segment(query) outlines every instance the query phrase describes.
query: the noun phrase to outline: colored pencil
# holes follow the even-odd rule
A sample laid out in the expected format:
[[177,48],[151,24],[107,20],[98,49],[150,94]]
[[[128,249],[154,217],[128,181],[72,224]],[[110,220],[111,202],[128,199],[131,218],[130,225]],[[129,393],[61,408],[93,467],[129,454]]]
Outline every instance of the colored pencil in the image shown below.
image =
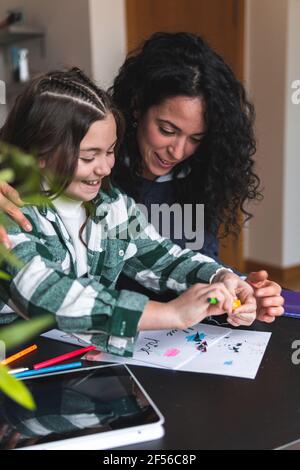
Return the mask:
[[9,374],[14,374],[22,372],[29,370],[29,368],[17,368],[15,369],[11,369],[7,372],[9,372]]
[[211,297],[207,298],[207,301],[211,304],[213,305],[218,304],[219,300],[216,298],[209,298]]
[[[241,302],[240,299],[236,299],[235,301],[234,299],[232,306],[233,310],[234,310],[241,306]],[[207,300],[210,304],[214,305],[218,304],[219,300],[216,298],[207,298]]]
[[16,374],[15,374],[14,378],[21,378],[28,377],[45,374],[48,373],[62,371],[70,369],[78,368],[82,366],[82,362],[73,362],[75,363],[70,363],[59,365],[48,367],[42,369],[36,370],[30,370]]
[[9,357],[2,361],[1,362],[2,365],[7,365],[24,356],[37,349],[37,345],[33,345],[25,349],[20,351],[17,353]]
[[96,346],[95,346],[89,345],[91,346],[84,347],[62,355],[57,356],[51,359],[38,363],[33,366],[33,369],[36,370],[53,365],[59,363],[74,357],[78,355],[84,354],[85,352],[96,349]]

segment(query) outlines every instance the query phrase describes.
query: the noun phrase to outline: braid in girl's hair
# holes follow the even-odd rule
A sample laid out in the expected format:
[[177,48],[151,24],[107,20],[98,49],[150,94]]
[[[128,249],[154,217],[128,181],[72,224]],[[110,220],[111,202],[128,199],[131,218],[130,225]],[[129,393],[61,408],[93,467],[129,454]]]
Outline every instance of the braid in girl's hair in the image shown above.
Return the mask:
[[[83,72],[75,74],[72,73],[73,68],[70,72],[52,72],[49,76],[42,79],[39,84],[39,89],[40,95],[49,94],[58,97],[66,98],[90,106],[103,116],[110,110],[110,104],[104,92],[98,88],[86,77],[87,84],[80,83],[84,76]],[[78,75],[79,81],[75,80]]]
[[102,91],[93,81],[86,76],[82,70],[77,67],[72,67],[74,68],[70,69],[70,73],[73,73],[75,76],[74,80],[76,81],[80,81],[83,84],[87,86],[91,89],[97,94]]
[[74,74],[74,81],[79,83],[84,86],[88,89],[90,93],[94,93],[99,99],[100,95],[102,99],[105,103],[108,103],[107,96],[107,94],[103,92],[103,90],[96,85],[89,77],[85,75],[83,71],[77,67],[73,67],[70,71],[69,70],[70,74]]

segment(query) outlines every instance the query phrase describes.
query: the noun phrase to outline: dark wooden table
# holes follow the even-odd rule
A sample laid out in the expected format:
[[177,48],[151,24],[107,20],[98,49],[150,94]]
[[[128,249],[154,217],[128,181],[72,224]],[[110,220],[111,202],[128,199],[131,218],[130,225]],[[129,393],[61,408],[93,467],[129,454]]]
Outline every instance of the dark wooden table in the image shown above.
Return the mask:
[[[165,436],[161,439],[141,444],[129,446],[125,449],[173,450],[204,449],[271,449],[300,438],[300,365],[292,364],[292,344],[294,340],[300,340],[300,321],[296,319],[281,318],[271,325],[256,322],[251,329],[273,332],[270,341],[255,380],[205,374],[201,374],[133,366],[130,367],[165,417]],[[54,342],[45,338],[37,338],[38,350],[17,363],[15,367],[28,366],[45,359],[77,348],[69,344]]]

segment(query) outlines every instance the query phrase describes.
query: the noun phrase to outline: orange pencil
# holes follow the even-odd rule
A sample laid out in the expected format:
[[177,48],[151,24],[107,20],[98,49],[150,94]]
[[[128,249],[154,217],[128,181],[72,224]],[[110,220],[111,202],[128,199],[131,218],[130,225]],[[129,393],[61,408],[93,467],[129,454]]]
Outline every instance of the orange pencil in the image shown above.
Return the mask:
[[7,365],[16,360],[20,358],[37,349],[37,345],[33,345],[25,349],[20,351],[17,353],[9,357],[2,361],[1,362],[2,365]]

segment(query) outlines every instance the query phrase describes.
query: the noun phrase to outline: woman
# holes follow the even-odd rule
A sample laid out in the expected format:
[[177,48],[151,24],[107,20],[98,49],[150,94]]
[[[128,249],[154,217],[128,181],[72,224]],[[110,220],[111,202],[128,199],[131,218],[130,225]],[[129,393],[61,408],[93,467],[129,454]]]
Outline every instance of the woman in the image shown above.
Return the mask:
[[[258,177],[253,172],[255,145],[253,133],[253,108],[247,100],[244,89],[224,62],[200,37],[187,33],[155,33],[141,49],[128,56],[114,82],[111,92],[115,102],[125,115],[126,127],[125,139],[115,166],[114,181],[126,192],[149,209],[155,204],[191,204],[196,211],[197,204],[205,204],[204,244],[200,251],[214,258],[218,257],[218,232],[222,222],[225,236],[231,229],[239,231],[238,209],[249,219],[250,215],[245,206],[248,201],[260,198]],[[266,271],[248,275],[248,280],[255,289],[258,301],[258,318],[270,322],[283,313],[281,292],[280,286],[268,280]],[[19,205],[20,201],[17,194],[6,185],[2,185],[0,206],[21,224],[27,224],[22,215],[7,199]],[[183,235],[179,240],[175,235],[175,228],[170,226],[170,238],[184,248],[189,240]],[[130,281],[123,279],[122,285],[128,287]],[[198,226],[195,216],[193,225]],[[8,242],[3,233],[2,240]]]
[[[187,33],[156,33],[145,42],[142,48],[128,55],[111,89],[114,100],[125,116],[126,128],[125,138],[115,169],[115,180],[124,191],[146,206],[151,215],[151,204],[193,204],[205,204],[204,244],[200,252],[217,259],[219,245],[217,235],[222,223],[224,228],[223,236],[228,234],[230,230],[239,231],[239,210],[249,219],[251,215],[244,206],[250,201],[260,199],[259,179],[253,171],[254,162],[252,157],[256,150],[253,132],[254,111],[252,105],[247,101],[244,88],[238,81],[231,70],[217,54],[198,36]],[[259,303],[258,318],[270,322],[283,312],[280,286],[268,280],[266,271],[250,274],[248,280],[256,290],[256,295],[271,296]],[[179,240],[171,224],[170,238],[184,249],[190,241],[183,235]],[[123,279],[120,285],[129,287],[129,281]],[[193,225],[198,228],[194,217]],[[160,225],[157,230],[163,232]]]

